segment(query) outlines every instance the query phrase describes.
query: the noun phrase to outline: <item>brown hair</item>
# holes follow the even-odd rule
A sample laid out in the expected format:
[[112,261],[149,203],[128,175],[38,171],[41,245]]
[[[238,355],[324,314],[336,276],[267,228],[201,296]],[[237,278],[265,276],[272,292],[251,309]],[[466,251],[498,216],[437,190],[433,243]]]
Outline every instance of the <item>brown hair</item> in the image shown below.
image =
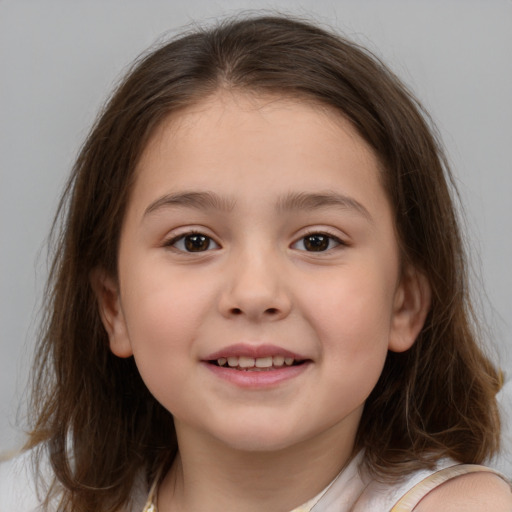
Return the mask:
[[355,448],[365,448],[367,465],[377,475],[400,475],[412,469],[428,466],[444,455],[462,462],[478,463],[498,449],[499,421],[494,396],[498,386],[496,371],[477,346],[474,320],[469,300],[463,245],[450,192],[454,182],[424,110],[394,75],[375,57],[351,42],[311,24],[283,17],[259,17],[226,21],[211,29],[197,30],[168,43],[136,62],[99,117],[80,153],[59,209],[62,221],[47,291],[47,311],[37,355],[32,406],[35,420],[28,447],[46,447],[56,479],[53,488],[59,500],[59,510],[88,511],[114,511],[127,502],[137,474],[143,469],[148,479],[152,479],[158,466],[177,451],[172,416],[150,394],[139,375],[132,358],[119,359],[111,353],[90,283],[91,270],[101,267],[115,277],[119,233],[138,160],[155,127],[172,113],[198,102],[221,88],[306,98],[320,102],[349,119],[378,155],[383,171],[383,182],[395,211],[396,227],[403,257],[428,277],[432,291],[432,305],[425,324],[414,346],[405,353],[390,353],[379,381],[366,403]]

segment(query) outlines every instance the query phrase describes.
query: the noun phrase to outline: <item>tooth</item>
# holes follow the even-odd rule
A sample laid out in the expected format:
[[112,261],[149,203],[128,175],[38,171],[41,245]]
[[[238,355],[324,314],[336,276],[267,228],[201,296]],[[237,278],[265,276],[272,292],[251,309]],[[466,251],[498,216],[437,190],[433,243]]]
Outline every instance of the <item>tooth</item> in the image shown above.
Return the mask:
[[284,356],[274,356],[273,359],[273,366],[279,367],[283,366],[285,360]]
[[255,359],[250,357],[245,357],[243,356],[238,358],[238,366],[242,368],[247,368],[254,367],[255,363]]
[[288,366],[292,365],[294,361],[294,358],[290,357],[286,357],[284,360],[284,363]]
[[227,362],[229,366],[230,367],[237,367],[239,363],[239,358],[234,356],[231,356],[227,358]]
[[271,356],[267,357],[257,358],[255,361],[255,366],[259,368],[267,368],[272,366],[273,362],[273,358]]
[[224,366],[226,364],[227,360],[226,358],[221,358],[217,359],[217,364],[220,366]]

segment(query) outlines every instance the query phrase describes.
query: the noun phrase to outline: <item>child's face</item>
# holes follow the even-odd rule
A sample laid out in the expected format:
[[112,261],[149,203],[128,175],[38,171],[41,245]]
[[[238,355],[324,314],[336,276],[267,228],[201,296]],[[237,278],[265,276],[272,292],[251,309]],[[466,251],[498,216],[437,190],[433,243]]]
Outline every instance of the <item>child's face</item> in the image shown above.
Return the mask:
[[188,431],[221,441],[224,445],[249,450],[277,450],[328,433],[353,440],[365,400],[379,378],[388,350],[407,350],[421,326],[411,320],[414,296],[402,276],[391,206],[380,183],[377,158],[349,123],[337,114],[304,102],[224,93],[170,118],[155,134],[143,154],[121,234],[119,254],[119,290],[113,280],[105,279],[102,308],[113,352],[124,358],[133,354],[141,374],[152,394],[175,416],[178,434]]

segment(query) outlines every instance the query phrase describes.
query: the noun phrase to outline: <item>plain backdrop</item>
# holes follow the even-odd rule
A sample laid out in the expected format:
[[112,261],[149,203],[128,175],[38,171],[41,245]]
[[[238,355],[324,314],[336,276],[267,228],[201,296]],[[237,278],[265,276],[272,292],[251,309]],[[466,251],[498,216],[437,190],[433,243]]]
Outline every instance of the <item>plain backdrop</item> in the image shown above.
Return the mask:
[[0,0],[0,453],[17,448],[22,442],[24,391],[33,350],[42,290],[47,270],[45,242],[60,193],[75,156],[101,104],[130,62],[149,46],[172,35],[194,21],[206,22],[245,10],[271,9],[306,16],[338,29],[381,56],[414,91],[433,116],[446,145],[466,209],[467,231],[472,250],[470,258],[478,276],[473,282],[489,324],[496,359],[505,372],[512,373],[512,274],[512,160],[510,156],[512,141],[512,2],[508,0],[285,0],[269,2],[250,0],[131,0]]

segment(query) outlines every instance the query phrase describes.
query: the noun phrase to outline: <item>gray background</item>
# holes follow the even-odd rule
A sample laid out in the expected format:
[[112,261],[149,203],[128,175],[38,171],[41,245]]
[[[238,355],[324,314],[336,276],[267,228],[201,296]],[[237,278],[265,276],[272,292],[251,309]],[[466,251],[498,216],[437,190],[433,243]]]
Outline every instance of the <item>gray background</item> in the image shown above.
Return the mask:
[[17,414],[24,392],[37,324],[37,313],[47,268],[45,242],[63,183],[79,146],[104,99],[131,60],[151,44],[194,20],[206,20],[245,9],[273,9],[308,16],[337,28],[381,56],[415,92],[430,111],[442,134],[465,203],[472,262],[478,275],[474,286],[490,325],[497,359],[504,370],[512,375],[512,355],[509,347],[512,337],[512,168],[510,150],[512,139],[512,2],[508,0],[407,0],[222,1],[106,0],[100,1],[0,0],[0,453],[18,447],[22,441],[23,414]]

